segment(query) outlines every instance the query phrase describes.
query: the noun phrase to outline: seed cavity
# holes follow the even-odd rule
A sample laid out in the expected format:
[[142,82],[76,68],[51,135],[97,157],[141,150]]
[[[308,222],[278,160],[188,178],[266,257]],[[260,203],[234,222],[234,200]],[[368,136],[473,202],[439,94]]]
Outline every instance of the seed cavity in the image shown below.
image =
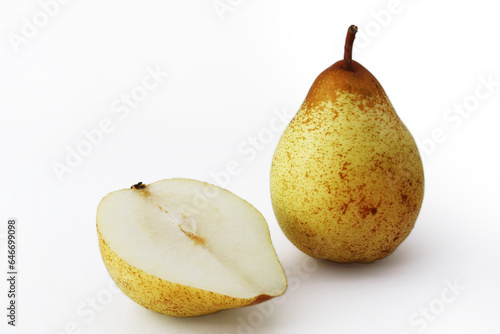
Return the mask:
[[194,219],[190,217],[183,213],[181,213],[182,217],[182,223],[178,225],[181,231],[187,236],[194,241],[195,241],[195,244],[199,244],[204,245],[206,244],[204,238],[197,235],[196,234],[196,223]]

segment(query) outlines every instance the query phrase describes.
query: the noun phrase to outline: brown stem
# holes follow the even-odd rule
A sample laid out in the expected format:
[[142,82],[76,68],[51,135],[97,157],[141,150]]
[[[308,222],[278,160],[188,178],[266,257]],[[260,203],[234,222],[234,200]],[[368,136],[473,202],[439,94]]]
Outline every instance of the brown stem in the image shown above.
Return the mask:
[[145,189],[147,185],[142,183],[143,182],[140,182],[136,184],[132,186],[131,185],[131,189]]
[[356,34],[358,29],[356,25],[351,25],[348,30],[345,45],[344,59],[345,65],[345,69],[349,71],[352,71],[352,50],[355,37]]

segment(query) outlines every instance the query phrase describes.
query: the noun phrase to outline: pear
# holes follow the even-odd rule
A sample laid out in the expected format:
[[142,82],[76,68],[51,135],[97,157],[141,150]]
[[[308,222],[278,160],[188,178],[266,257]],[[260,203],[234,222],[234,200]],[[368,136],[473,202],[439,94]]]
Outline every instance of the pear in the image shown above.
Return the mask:
[[267,223],[261,214],[252,206],[242,199],[226,190],[200,181],[184,179],[169,179],[147,185],[140,183],[126,189],[110,193],[100,203],[97,212],[97,231],[100,250],[105,266],[117,286],[130,298],[148,309],[167,315],[182,317],[209,314],[220,310],[252,305],[263,302],[284,293],[287,286],[286,279],[271,242]]
[[422,162],[413,137],[398,116],[381,85],[369,71],[352,59],[352,48],[357,27],[352,25],[347,32],[344,58],[325,70],[317,77],[298,112],[285,130],[277,146],[272,162],[270,183],[272,204],[278,223],[289,240],[303,252],[316,258],[340,262],[373,262],[389,255],[409,234],[413,228],[421,207],[424,191],[424,176]]

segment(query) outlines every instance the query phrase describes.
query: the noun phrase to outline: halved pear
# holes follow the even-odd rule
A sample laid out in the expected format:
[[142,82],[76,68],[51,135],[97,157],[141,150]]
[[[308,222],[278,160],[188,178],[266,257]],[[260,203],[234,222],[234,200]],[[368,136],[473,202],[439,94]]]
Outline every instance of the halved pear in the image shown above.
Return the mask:
[[140,183],[127,189],[109,193],[101,202],[97,211],[97,230],[101,254],[105,265],[113,280],[124,293],[139,304],[153,311],[179,317],[209,314],[220,310],[257,304],[284,293],[288,284],[271,242],[268,226],[264,218],[253,206],[227,190],[203,182],[186,179],[169,179],[146,185]]

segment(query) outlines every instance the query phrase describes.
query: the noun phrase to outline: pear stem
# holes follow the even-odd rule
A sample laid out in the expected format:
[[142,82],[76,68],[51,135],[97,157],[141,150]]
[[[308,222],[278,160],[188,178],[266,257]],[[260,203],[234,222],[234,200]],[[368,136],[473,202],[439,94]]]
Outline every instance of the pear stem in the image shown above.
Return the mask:
[[346,38],[345,46],[344,59],[345,64],[344,69],[349,70],[347,71],[352,71],[352,50],[355,37],[356,34],[358,29],[356,25],[351,25],[348,30]]

